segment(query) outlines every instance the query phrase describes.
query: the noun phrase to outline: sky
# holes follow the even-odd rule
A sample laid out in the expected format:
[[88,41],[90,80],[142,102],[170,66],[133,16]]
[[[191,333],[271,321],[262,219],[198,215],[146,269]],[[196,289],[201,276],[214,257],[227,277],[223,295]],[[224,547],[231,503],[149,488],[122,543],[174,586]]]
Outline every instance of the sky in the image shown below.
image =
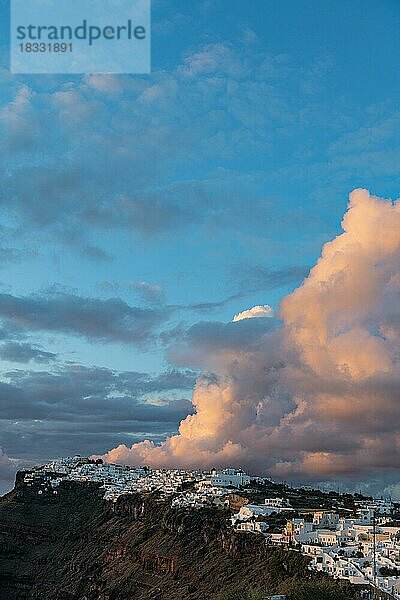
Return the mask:
[[16,469],[73,453],[102,455],[111,460],[157,464],[201,460],[205,466],[237,464],[284,479],[400,494],[398,471],[400,441],[393,425],[399,417],[399,305],[400,258],[399,189],[400,7],[397,0],[191,0],[152,0],[152,73],[148,75],[11,75],[8,66],[7,2],[0,0],[2,16],[0,30],[0,448],[0,493],[11,487]]

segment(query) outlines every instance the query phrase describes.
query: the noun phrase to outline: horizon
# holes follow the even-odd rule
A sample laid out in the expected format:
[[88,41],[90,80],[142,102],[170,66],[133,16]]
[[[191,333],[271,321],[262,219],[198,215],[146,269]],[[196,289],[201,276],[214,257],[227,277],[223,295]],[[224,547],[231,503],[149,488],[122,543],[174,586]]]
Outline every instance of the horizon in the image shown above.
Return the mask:
[[[400,501],[398,502],[389,495],[385,497],[382,495],[368,495],[355,489],[351,492],[349,488],[340,489],[340,485],[335,487],[335,481],[327,482],[326,487],[317,484],[313,485],[305,484],[298,482],[275,479],[267,475],[248,472],[239,466],[235,467],[231,465],[217,468],[200,468],[194,469],[190,467],[158,467],[152,468],[145,465],[127,465],[116,463],[112,463],[98,462],[99,459],[88,457],[84,457],[80,455],[76,455],[72,457],[59,457],[50,459],[47,464],[38,465],[34,465],[29,468],[18,471],[23,473],[38,470],[40,471],[50,464],[61,460],[77,458],[88,459],[90,463],[99,466],[124,467],[130,470],[145,470],[150,473],[158,471],[183,472],[191,472],[205,474],[212,474],[213,470],[217,474],[226,474],[227,471],[232,471],[236,474],[240,473],[249,476],[251,480],[260,480],[267,481],[274,485],[282,486],[291,489],[301,489],[321,492],[325,494],[331,494],[361,496],[365,498],[382,499],[387,499],[392,501],[396,504],[400,504]],[[241,485],[239,487],[231,485],[235,489],[244,488],[247,486]]]
[[[137,470],[144,469],[150,472],[155,471],[192,471],[196,473],[211,474],[214,470],[217,474],[229,471],[233,471],[247,475],[251,478],[257,479],[266,480],[275,485],[281,485],[293,489],[303,489],[318,490],[325,494],[336,493],[340,495],[344,495],[348,494],[356,496],[371,497],[375,499],[384,498],[392,500],[396,503],[396,499],[392,499],[391,495],[384,496],[377,491],[369,495],[357,489],[355,485],[344,486],[341,490],[340,482],[332,480],[325,482],[305,483],[277,478],[273,478],[267,474],[257,473],[250,470],[248,472],[240,466],[227,465],[218,467],[204,468],[194,468],[187,466],[175,467],[171,466],[157,467],[152,468],[147,465],[130,465],[119,463],[104,462],[102,458],[97,458],[94,456],[84,456],[77,454],[73,456],[59,456],[50,458],[45,464],[35,464],[17,471],[17,472],[28,472],[38,470],[43,470],[44,467],[50,464],[61,460],[78,458],[87,459],[91,463],[97,466],[103,465],[118,466],[133,470]],[[4,492],[0,492],[0,497],[6,494],[14,488],[9,489]],[[398,503],[400,503],[400,499],[397,498]]]

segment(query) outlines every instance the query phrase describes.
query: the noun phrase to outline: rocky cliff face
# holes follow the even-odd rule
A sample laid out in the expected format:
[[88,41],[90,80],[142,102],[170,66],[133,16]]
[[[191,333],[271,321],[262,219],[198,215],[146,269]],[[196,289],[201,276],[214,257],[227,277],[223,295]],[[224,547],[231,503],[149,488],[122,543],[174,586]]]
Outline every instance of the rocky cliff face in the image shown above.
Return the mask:
[[280,584],[287,578],[310,578],[306,559],[297,553],[267,548],[261,536],[234,533],[226,524],[228,513],[218,509],[188,510],[173,510],[155,494],[123,496],[114,504],[104,501],[97,485],[62,482],[55,495],[52,490],[25,485],[20,473],[14,491],[0,499],[0,599],[77,600],[210,600],[237,588],[260,586],[271,593],[279,591]]

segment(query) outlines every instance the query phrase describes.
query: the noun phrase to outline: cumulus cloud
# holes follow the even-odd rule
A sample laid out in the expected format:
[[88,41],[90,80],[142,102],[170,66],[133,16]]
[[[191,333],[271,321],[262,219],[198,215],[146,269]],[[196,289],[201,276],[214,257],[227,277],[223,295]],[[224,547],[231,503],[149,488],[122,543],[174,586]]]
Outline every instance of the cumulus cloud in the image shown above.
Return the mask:
[[[400,307],[400,202],[391,202],[372,196],[365,190],[355,190],[350,196],[350,202],[342,223],[343,232],[323,247],[321,257],[301,286],[282,300],[280,312],[281,325],[258,331],[257,335],[230,336],[230,327],[276,321],[272,319],[245,319],[229,326],[213,323],[192,327],[186,336],[187,361],[197,360],[204,370],[196,384],[192,400],[195,411],[181,422],[178,433],[159,444],[147,440],[129,447],[121,445],[105,454],[105,460],[137,464],[210,466],[235,464],[285,477],[299,477],[317,480],[332,477],[367,477],[398,472],[400,462],[399,407],[400,369],[399,319]],[[186,351],[178,352],[174,353],[183,363]]]
[[242,321],[240,320],[246,319],[257,318],[272,317],[274,314],[272,307],[268,305],[258,305],[246,310],[241,312],[233,316],[233,322]]

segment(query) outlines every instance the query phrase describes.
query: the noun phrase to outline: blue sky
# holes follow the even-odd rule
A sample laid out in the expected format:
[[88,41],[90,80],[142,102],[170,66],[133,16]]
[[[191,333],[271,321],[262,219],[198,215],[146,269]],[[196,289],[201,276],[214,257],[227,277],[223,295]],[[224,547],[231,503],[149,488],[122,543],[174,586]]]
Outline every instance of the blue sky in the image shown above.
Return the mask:
[[[126,443],[145,436],[157,439],[176,430],[179,420],[188,413],[196,366],[171,362],[170,345],[198,322],[209,321],[229,322],[235,313],[262,303],[278,308],[281,297],[297,287],[320,254],[322,244],[338,234],[350,191],[360,186],[386,198],[396,198],[399,185],[399,3],[394,0],[285,0],[196,0],[153,0],[152,73],[147,76],[13,76],[8,72],[7,5],[2,1],[0,96],[1,181],[0,316],[3,322],[2,378],[5,395],[22,389],[33,398],[46,391],[52,411],[34,411],[22,419],[10,409],[0,426],[0,444],[9,457],[37,460],[69,451],[102,452],[119,441]],[[166,406],[162,422],[154,412],[137,420],[134,412],[125,427],[107,410],[100,410],[93,432],[77,426],[82,405],[77,364],[92,378],[94,369],[107,374],[106,388],[119,372],[144,373],[150,389],[132,382],[111,388],[117,415],[128,405]],[[69,382],[73,407],[65,413],[57,391]],[[98,387],[85,395],[102,406],[111,402]],[[177,384],[159,382],[159,373],[178,377]]]

